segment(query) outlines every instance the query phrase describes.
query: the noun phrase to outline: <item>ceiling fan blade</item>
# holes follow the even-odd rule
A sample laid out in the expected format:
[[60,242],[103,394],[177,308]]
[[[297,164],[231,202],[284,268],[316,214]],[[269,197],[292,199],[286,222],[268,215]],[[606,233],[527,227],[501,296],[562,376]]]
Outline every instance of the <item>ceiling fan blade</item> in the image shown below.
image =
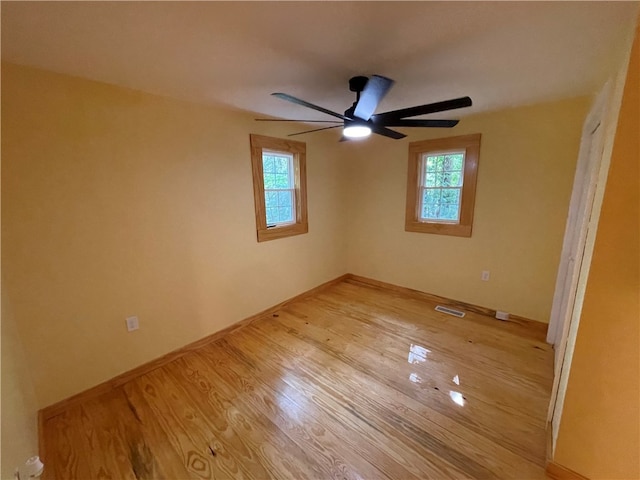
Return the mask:
[[312,123],[331,123],[335,124],[339,123],[341,124],[344,122],[338,121],[334,121],[310,120],[288,119],[268,119],[256,118],[255,121],[274,122],[289,122]]
[[344,125],[340,124],[342,125],[337,125],[316,129],[314,129],[306,131],[290,134],[287,136],[295,136],[314,132],[331,129],[336,128],[340,128]]
[[364,120],[368,120],[375,111],[379,103],[394,84],[393,80],[383,76],[373,75],[368,80],[360,96],[355,109],[354,114],[357,117]]
[[415,120],[407,119],[402,119],[398,120],[391,120],[384,122],[384,126],[389,127],[420,127],[443,128],[451,128],[455,126],[459,123],[459,120],[450,120],[428,119],[419,119]]
[[305,101],[284,93],[272,93],[272,95],[281,99],[321,112],[344,120],[348,118],[343,115]]
[[374,124],[370,122],[366,123],[371,129],[374,133],[395,139],[401,139],[407,136],[406,135],[384,127],[379,125]]
[[375,115],[374,122],[386,124],[391,120],[396,120],[409,117],[444,111],[472,106],[472,101],[470,97],[462,97],[454,99],[413,107],[391,111]]

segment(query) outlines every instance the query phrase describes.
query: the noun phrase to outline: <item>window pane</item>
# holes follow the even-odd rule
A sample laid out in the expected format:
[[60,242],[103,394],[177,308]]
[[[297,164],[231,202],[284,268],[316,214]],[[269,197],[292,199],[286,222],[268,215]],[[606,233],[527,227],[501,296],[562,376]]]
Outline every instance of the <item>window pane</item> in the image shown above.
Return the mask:
[[441,190],[439,189],[425,189],[423,192],[423,204],[433,204],[438,203],[440,202]]
[[276,188],[276,178],[275,174],[265,173],[264,176],[264,188],[267,189],[271,189]]
[[451,162],[452,170],[462,170],[464,165],[464,154],[458,154],[456,155],[452,155],[451,158],[452,158]]
[[456,153],[454,154],[430,155],[425,155],[423,158],[425,159],[424,166],[424,173],[428,175],[428,173],[462,171],[464,164],[464,153]]
[[426,168],[428,172],[437,172],[438,170],[442,170],[442,162],[444,158],[442,155],[427,155]]
[[453,204],[457,207],[459,203],[460,199],[460,190],[456,188],[455,189],[451,188],[443,188],[441,191],[441,196],[442,202],[440,203],[447,204]]
[[279,208],[278,209],[278,221],[281,222],[291,222],[293,221],[292,210],[291,208],[285,207],[281,207]]
[[285,174],[289,174],[289,159],[285,157],[276,157],[275,161],[275,165],[276,173]]
[[432,173],[427,173],[425,176],[425,182],[424,186],[429,187],[438,187],[442,186],[443,174],[443,172],[436,172]]
[[461,190],[458,188],[423,188],[421,196],[421,205],[420,218],[424,220],[458,221],[459,217],[459,209],[461,197]]
[[427,219],[438,219],[440,207],[440,205],[436,203],[437,204],[426,204],[423,206],[422,213],[422,218]]
[[262,159],[263,161],[263,177],[265,190],[272,189],[287,189],[293,187],[293,177],[291,157],[286,156],[274,153],[263,153]]
[[266,221],[267,225],[272,225],[276,223],[277,221],[278,209],[274,207],[275,208],[266,208]]
[[429,210],[431,206],[426,204],[422,204],[422,209],[420,213],[420,218],[427,219],[425,218],[430,218],[429,215]]
[[463,154],[448,154],[450,155],[445,155],[443,165],[445,171],[453,171],[462,169],[463,158]]
[[458,220],[458,209],[457,205],[442,205],[440,211],[440,219],[453,221]]
[[293,188],[288,190],[277,190],[265,191],[265,197],[266,219],[268,225],[274,225],[294,222],[296,213],[295,208],[295,198],[294,200],[295,191]]
[[270,208],[277,207],[278,203],[277,192],[269,191],[265,191],[265,204],[266,208]]
[[274,171],[274,159],[273,157],[269,155],[263,154],[263,172],[266,173],[273,173]]
[[436,173],[436,185],[440,187],[449,187],[453,186],[460,187],[461,176],[460,172],[448,172],[446,171],[441,173]]
[[276,174],[274,175],[275,181],[275,187],[273,188],[282,188],[284,189],[289,188],[290,184],[288,175],[286,174]]
[[423,204],[421,213],[420,214],[420,218],[429,218],[429,206],[428,206],[425,204]]
[[287,207],[291,208],[292,206],[292,192],[290,191],[279,191],[278,193],[277,191],[278,199],[278,206],[283,207]]
[[427,173],[425,176],[425,180],[424,185],[427,187],[435,187],[436,185],[436,178],[435,173]]

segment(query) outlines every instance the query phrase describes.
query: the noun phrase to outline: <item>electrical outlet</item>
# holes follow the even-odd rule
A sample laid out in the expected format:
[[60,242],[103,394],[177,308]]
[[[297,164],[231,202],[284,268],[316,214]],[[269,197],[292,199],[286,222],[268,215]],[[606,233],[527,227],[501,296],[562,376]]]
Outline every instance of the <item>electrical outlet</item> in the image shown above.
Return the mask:
[[490,276],[490,272],[488,271],[482,271],[481,278],[482,281],[489,281]]
[[126,320],[127,330],[130,332],[139,329],[139,321],[137,316],[130,316],[132,317],[127,317]]

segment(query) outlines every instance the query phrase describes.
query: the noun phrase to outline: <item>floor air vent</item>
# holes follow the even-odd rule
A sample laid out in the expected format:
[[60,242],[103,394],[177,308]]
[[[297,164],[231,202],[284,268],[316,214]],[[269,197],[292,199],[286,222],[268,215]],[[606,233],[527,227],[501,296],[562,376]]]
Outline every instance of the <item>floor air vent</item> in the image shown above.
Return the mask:
[[435,307],[435,310],[439,312],[448,314],[461,318],[465,316],[465,313],[461,311],[452,309],[444,306],[439,305]]

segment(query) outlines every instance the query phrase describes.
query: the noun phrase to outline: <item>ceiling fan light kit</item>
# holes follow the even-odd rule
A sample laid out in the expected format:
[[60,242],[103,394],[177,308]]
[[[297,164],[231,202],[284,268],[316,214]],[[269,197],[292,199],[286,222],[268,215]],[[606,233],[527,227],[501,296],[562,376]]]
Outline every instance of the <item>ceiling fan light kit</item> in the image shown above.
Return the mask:
[[[392,79],[378,75],[373,75],[369,78],[364,76],[352,77],[349,81],[349,89],[356,93],[356,100],[351,107],[341,114],[281,92],[271,94],[283,100],[338,118],[342,122],[334,121],[337,125],[290,134],[292,136],[337,128],[343,128],[341,141],[357,138],[364,138],[373,133],[395,139],[405,138],[405,134],[392,130],[389,127],[453,128],[459,120],[421,119],[407,119],[412,117],[472,106],[472,101],[470,97],[464,97],[376,114],[375,110],[380,102],[395,83]],[[330,121],[263,119],[255,119],[261,121],[294,121],[318,123],[322,122],[331,123]]]
[[349,124],[345,125],[343,129],[343,137],[358,139],[356,138],[364,138],[370,136],[372,132],[371,128],[365,125],[354,123]]

